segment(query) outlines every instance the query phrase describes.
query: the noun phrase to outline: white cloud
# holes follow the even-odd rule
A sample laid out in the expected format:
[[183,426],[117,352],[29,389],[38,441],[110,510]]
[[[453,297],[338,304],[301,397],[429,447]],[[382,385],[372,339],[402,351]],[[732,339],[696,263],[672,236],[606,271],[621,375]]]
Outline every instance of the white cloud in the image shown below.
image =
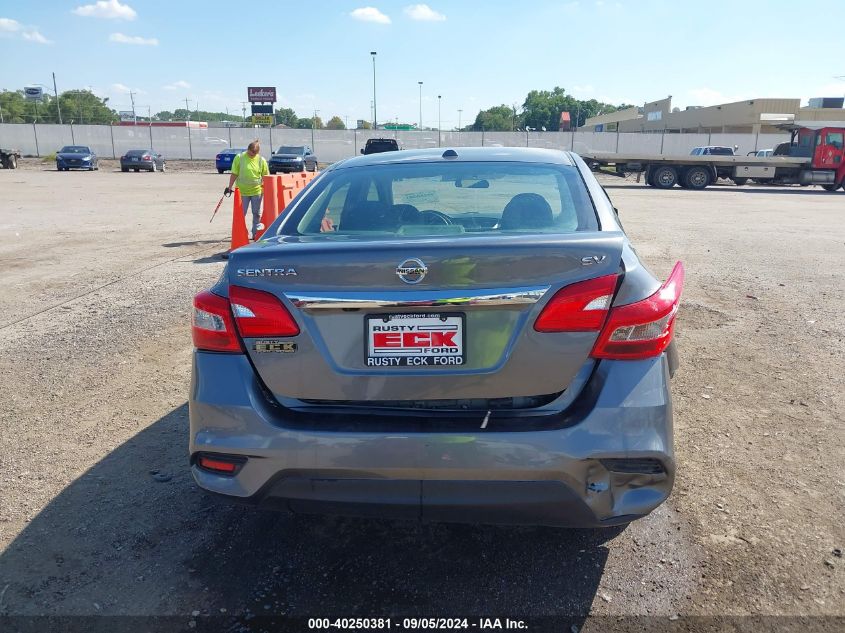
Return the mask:
[[109,41],[118,43],[134,45],[157,46],[159,43],[158,39],[154,38],[145,38],[138,36],[128,36],[122,33],[116,32],[118,33],[112,33],[109,37]]
[[179,80],[169,84],[162,87],[166,90],[188,89],[191,88],[191,84],[183,80]]
[[417,4],[405,7],[404,13],[414,20],[421,21],[438,22],[446,20],[446,16],[432,9],[426,4]]
[[0,31],[12,33],[17,32],[23,28],[21,24],[15,20],[7,18],[0,18]]
[[99,0],[95,4],[83,5],[78,7],[72,11],[74,14],[85,17],[92,17],[108,19],[113,19],[134,20],[137,16],[137,12],[128,5],[119,3],[119,0]]
[[25,40],[41,44],[51,44],[52,42],[39,32],[37,28],[29,26],[25,26],[14,19],[6,18],[0,18],[0,34],[8,34],[14,37],[18,36]]
[[38,30],[30,29],[25,31],[21,35],[23,39],[41,44],[50,44],[53,42],[44,37]]
[[354,10],[350,13],[351,17],[360,21],[373,22],[381,24],[390,24],[391,20],[389,17],[376,8],[372,7],[362,7]]

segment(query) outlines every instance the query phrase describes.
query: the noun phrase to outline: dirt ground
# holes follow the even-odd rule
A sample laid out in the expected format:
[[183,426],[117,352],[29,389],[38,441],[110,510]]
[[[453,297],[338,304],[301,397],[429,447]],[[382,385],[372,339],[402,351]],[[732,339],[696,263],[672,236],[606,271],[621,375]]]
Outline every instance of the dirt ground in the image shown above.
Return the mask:
[[106,161],[96,173],[59,173],[38,161],[24,161],[18,171],[0,171],[0,485],[0,616],[7,616],[5,630],[27,630],[30,616],[116,616],[174,616],[161,630],[193,630],[211,615],[218,630],[243,630],[254,616],[449,616],[455,614],[519,618],[550,616],[574,618],[573,631],[604,631],[621,616],[644,616],[636,624],[706,630],[715,615],[735,616],[719,630],[841,630],[845,623],[845,449],[843,389],[845,338],[845,193],[830,194],[816,188],[713,187],[703,191],[657,191],[627,180],[601,177],[642,259],[662,278],[680,258],[686,265],[687,279],[677,333],[682,364],[673,381],[678,477],[671,500],[650,516],[622,530],[603,531],[444,525],[272,514],[222,503],[195,488],[187,467],[187,404],[191,349],[189,318],[190,297],[219,277],[231,219],[230,203],[209,223],[212,211],[227,181],[209,165],[174,165],[164,174],[123,174]]

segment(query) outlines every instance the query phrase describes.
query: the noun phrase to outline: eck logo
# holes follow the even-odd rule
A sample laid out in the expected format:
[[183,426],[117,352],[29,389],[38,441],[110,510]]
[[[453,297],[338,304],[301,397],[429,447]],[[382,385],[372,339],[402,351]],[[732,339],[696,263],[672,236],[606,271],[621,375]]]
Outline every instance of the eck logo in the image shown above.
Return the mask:
[[457,351],[458,347],[455,341],[456,331],[402,332],[381,332],[375,331],[373,335],[373,346],[375,350],[386,350],[434,348],[448,348],[448,350],[437,350],[440,351]]

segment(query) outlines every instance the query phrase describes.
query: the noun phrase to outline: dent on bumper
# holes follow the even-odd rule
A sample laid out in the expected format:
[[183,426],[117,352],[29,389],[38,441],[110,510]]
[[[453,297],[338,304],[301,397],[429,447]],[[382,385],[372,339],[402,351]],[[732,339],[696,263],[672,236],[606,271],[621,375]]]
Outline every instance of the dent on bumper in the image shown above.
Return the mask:
[[[220,476],[192,466],[194,480],[207,490],[243,500],[292,510],[387,514],[437,520],[583,526],[624,522],[647,514],[668,498],[674,479],[671,397],[668,391],[669,371],[665,357],[641,361],[602,361],[583,395],[578,419],[566,427],[518,432],[496,430],[495,423],[473,432],[375,432],[352,429],[330,431],[285,427],[285,410],[267,400],[245,356],[195,352],[190,399],[190,455],[202,452],[236,454],[250,457],[236,477]],[[666,468],[660,474],[628,474],[608,471],[599,460],[611,458],[653,458]]]

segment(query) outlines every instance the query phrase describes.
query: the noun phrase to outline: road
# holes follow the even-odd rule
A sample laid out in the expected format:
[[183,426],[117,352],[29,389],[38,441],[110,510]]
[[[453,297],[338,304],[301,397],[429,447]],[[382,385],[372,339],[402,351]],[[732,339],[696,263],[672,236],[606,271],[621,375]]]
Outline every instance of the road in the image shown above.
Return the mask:
[[0,171],[5,202],[0,211],[0,429],[0,615],[16,617],[6,624],[24,629],[30,621],[19,616],[90,616],[174,616],[160,630],[194,630],[210,622],[220,630],[242,630],[256,616],[411,616],[568,617],[580,630],[606,630],[621,615],[653,618],[634,621],[704,627],[717,615],[735,616],[734,624],[800,622],[800,630],[838,630],[845,615],[843,424],[845,195],[800,188],[714,187],[704,191],[659,191],[611,177],[603,180],[641,257],[662,278],[679,258],[686,263],[687,281],[677,334],[683,363],[673,382],[679,474],[670,502],[625,530],[591,531],[448,525],[272,514],[224,503],[197,490],[187,468],[187,395],[191,352],[189,313],[191,296],[220,276],[231,214],[228,204],[211,225],[208,220],[227,178],[210,171],[172,170],[165,174],[120,174],[107,164],[96,173],[58,173],[31,162],[16,171]]

